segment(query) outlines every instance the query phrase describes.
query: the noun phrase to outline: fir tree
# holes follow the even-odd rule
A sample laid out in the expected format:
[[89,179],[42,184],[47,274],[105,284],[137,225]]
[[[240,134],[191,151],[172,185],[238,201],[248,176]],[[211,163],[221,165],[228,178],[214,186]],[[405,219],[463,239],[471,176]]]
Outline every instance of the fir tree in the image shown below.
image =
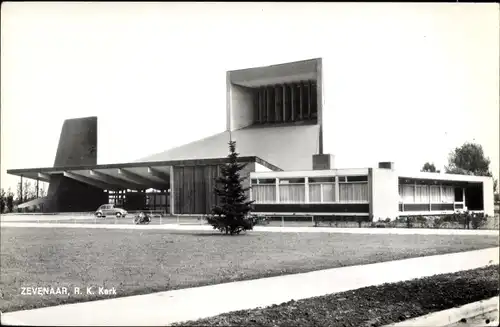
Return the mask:
[[215,205],[212,210],[212,215],[207,218],[209,224],[211,224],[214,228],[231,235],[238,234],[244,230],[248,230],[253,228],[253,220],[248,216],[252,209],[251,205],[254,201],[249,201],[245,193],[250,189],[242,187],[242,182],[247,178],[240,175],[241,170],[245,168],[247,164],[242,164],[238,163],[238,158],[239,154],[236,151],[236,141],[229,141],[229,148],[230,152],[228,156],[229,162],[221,166],[221,175],[216,180],[217,185],[214,190],[219,201],[218,205]]

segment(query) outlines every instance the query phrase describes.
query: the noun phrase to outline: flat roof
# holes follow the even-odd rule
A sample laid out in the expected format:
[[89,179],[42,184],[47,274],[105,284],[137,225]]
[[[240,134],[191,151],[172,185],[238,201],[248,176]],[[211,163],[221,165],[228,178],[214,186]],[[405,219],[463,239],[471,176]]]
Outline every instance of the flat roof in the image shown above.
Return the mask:
[[[54,174],[62,174],[65,176],[96,187],[109,190],[154,188],[159,189],[167,189],[170,182],[170,167],[197,166],[201,166],[223,164],[228,162],[229,158],[208,158],[204,159],[174,160],[164,161],[131,162],[126,163],[95,165],[69,166],[63,166],[36,168],[16,169],[7,170],[8,174],[50,182],[50,176]],[[254,156],[245,156],[237,158],[240,163],[257,163],[273,171],[281,171],[281,169],[258,157]]]

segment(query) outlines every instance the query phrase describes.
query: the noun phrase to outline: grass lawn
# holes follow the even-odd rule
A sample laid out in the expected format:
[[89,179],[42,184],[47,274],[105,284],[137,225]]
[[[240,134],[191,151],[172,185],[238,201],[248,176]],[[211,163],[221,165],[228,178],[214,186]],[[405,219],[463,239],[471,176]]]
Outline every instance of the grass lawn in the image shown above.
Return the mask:
[[92,286],[115,287],[119,297],[189,287],[345,266],[378,262],[421,256],[472,250],[499,246],[498,236],[408,235],[370,235],[315,233],[276,233],[254,232],[238,236],[226,236],[211,231],[197,232],[154,230],[128,230],[61,228],[6,228],[1,228],[0,287],[0,308],[3,312],[104,298],[109,296],[74,295],[70,296],[61,295],[29,296],[21,294],[22,287],[78,287],[82,289]]
[[[346,292],[285,303],[264,308],[231,312],[209,318],[176,324],[172,326],[302,326],[356,326],[377,327],[421,316],[426,314],[459,306],[493,297],[499,295],[499,265],[448,274],[444,274],[415,280],[368,287]],[[483,320],[482,325],[487,325]]]
[[[117,218],[113,216],[101,218],[93,217],[91,216],[84,219],[77,217],[76,221],[73,217],[68,217],[64,219],[50,219],[52,217],[36,216],[30,221],[18,221],[21,222],[56,223],[55,224],[61,223],[68,224],[68,223],[75,224],[117,224],[124,225],[122,224],[130,225],[134,224],[134,216],[131,215],[124,218]],[[206,224],[205,220],[200,222],[197,218],[191,217],[179,217],[179,220],[175,217],[164,217],[160,219],[159,217],[153,217],[151,221],[150,225],[171,224],[196,224],[194,225]]]

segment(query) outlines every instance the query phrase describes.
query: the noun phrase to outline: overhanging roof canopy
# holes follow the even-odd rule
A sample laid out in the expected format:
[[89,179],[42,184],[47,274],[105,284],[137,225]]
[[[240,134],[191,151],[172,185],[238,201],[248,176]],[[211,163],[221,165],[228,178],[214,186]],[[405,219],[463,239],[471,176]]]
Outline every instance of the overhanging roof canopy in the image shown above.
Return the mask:
[[[182,160],[139,162],[99,165],[74,166],[39,168],[15,169],[7,170],[8,174],[50,182],[51,176],[63,174],[66,177],[103,189],[109,190],[132,189],[147,189],[151,188],[160,189],[168,189],[170,182],[170,168],[177,166],[198,166],[220,164],[227,162],[227,158],[213,158],[215,159]],[[245,163],[256,162],[272,170],[280,170],[279,168],[257,157],[240,157],[238,162]]]

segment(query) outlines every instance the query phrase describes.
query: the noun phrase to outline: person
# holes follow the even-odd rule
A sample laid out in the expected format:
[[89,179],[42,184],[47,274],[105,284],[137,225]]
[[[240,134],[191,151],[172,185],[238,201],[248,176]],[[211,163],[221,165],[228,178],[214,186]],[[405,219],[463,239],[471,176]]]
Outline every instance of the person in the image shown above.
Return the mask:
[[148,221],[149,222],[151,221],[150,217],[148,215],[141,211],[139,214],[139,221],[142,222]]

